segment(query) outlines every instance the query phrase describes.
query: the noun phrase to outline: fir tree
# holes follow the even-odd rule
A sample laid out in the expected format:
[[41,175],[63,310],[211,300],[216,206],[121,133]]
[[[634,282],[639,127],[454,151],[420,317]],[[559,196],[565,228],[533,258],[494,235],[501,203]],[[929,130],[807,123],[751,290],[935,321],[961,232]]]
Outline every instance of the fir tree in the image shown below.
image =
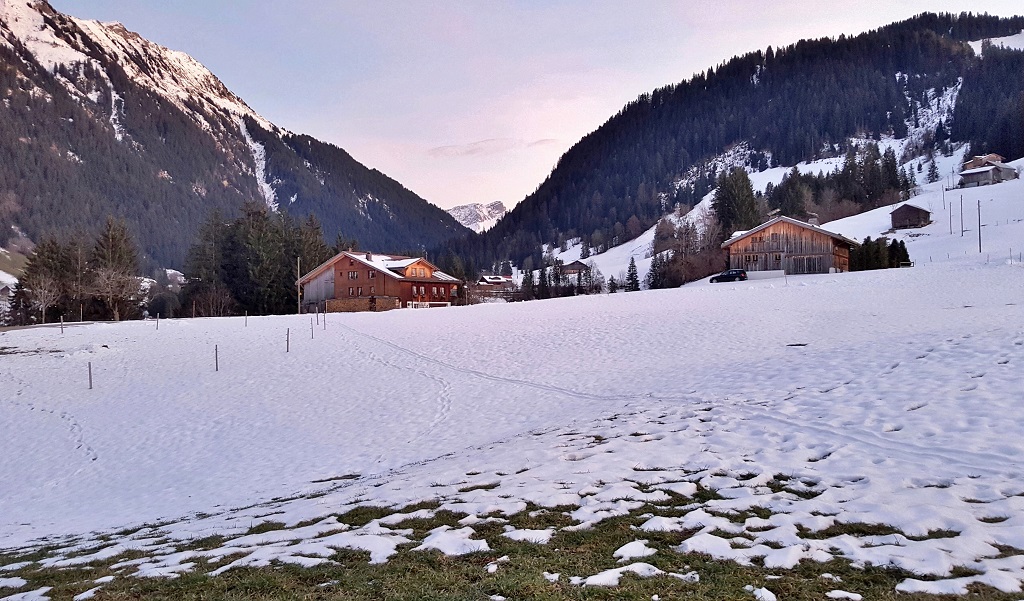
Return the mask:
[[638,270],[634,258],[631,257],[627,272],[624,288],[626,292],[636,291],[640,291],[640,281],[638,275]]
[[929,165],[927,176],[927,182],[932,183],[939,181],[940,175],[935,161],[933,159]]
[[610,294],[616,293],[619,289],[619,284],[615,277],[616,276],[609,276],[607,284],[608,292]]
[[523,300],[533,300],[535,295],[534,282],[532,271],[524,271],[520,288]]

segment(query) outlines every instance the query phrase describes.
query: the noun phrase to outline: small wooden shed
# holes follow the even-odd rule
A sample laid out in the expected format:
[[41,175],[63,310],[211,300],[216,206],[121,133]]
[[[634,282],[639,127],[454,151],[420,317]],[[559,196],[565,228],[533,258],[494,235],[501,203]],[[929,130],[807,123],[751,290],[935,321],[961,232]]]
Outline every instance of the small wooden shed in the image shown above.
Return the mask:
[[750,271],[772,271],[783,270],[788,274],[811,274],[849,271],[850,250],[860,244],[843,236],[786,216],[779,216],[751,230],[738,233],[721,245],[729,252],[729,268]]
[[890,213],[892,229],[918,228],[928,225],[931,221],[931,215],[930,211],[909,203],[905,203]]

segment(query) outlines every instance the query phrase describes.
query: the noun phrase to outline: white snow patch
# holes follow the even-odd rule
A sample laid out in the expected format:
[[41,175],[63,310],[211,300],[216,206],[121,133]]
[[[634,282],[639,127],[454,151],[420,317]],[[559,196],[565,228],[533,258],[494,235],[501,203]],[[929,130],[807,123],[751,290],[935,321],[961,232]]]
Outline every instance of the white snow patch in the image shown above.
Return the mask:
[[[1013,35],[1004,37],[986,39],[995,46],[1001,46],[1009,49],[1024,50],[1024,29],[1021,32]],[[983,44],[985,40],[968,42],[970,46],[978,56],[983,56]]]
[[49,599],[47,594],[53,587],[45,586],[31,591],[15,594],[1,598],[0,601],[44,601]]
[[644,539],[631,542],[624,545],[618,549],[613,553],[613,557],[617,558],[619,562],[628,561],[635,558],[647,557],[655,554],[657,551],[653,548],[647,546],[648,540]]
[[862,601],[863,597],[859,594],[837,589],[826,592],[826,597],[833,599],[846,599],[852,601]]
[[252,153],[255,165],[255,175],[260,192],[263,197],[267,207],[273,212],[278,212],[278,204],[275,191],[267,171],[266,153],[264,145],[256,141],[252,138],[242,117],[238,117],[237,120],[241,133],[249,146]]
[[434,549],[439,551],[446,555],[462,555],[477,552],[481,552],[490,550],[486,540],[476,540],[469,538],[477,533],[470,527],[455,530],[446,525],[432,530],[420,546],[413,549],[418,551]]

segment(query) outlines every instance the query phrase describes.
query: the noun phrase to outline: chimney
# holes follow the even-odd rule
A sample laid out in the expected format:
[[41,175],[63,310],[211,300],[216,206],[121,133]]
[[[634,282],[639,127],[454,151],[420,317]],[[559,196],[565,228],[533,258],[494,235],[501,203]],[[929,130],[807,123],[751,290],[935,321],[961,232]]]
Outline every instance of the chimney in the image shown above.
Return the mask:
[[372,252],[368,251],[367,251],[365,255],[365,259],[369,262],[370,261],[372,261],[373,257]]
[[820,225],[819,217],[816,213],[808,212],[808,218],[807,223],[816,226]]

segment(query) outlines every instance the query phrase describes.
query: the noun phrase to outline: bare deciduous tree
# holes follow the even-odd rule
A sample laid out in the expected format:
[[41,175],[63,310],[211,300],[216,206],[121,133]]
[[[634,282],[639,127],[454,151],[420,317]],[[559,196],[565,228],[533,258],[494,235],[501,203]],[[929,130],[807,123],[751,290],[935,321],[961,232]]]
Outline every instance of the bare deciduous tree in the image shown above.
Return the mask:
[[31,276],[23,282],[23,286],[28,293],[34,308],[40,310],[42,323],[46,323],[46,310],[55,304],[61,298],[62,294],[61,288],[59,282],[54,278],[46,274],[37,274]]

